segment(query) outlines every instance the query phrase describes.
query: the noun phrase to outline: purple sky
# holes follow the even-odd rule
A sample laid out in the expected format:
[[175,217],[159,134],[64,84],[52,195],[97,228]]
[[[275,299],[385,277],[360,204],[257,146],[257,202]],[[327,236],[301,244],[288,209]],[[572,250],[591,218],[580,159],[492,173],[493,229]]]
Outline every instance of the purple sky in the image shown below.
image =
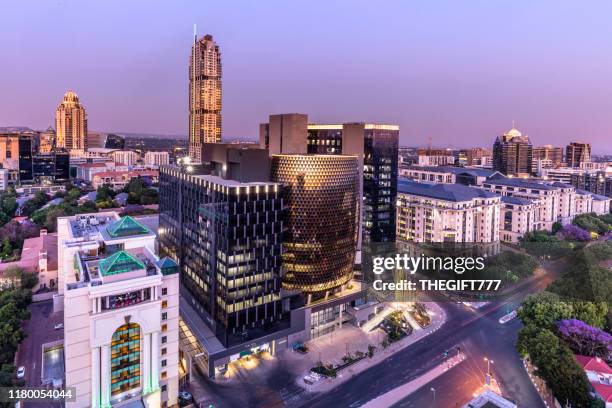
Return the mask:
[[74,89],[86,106],[91,130],[177,134],[187,134],[188,59],[194,22],[200,35],[212,33],[223,51],[223,138],[256,138],[258,126],[270,113],[304,112],[315,122],[365,121],[400,124],[402,144],[426,144],[429,135],[437,146],[491,145],[495,136],[509,129],[514,119],[519,129],[530,136],[534,144],[564,144],[573,139],[593,142],[595,153],[612,153],[612,42],[612,2],[540,1],[390,1],[277,0],[231,1],[163,1],[143,0],[86,2],[82,1],[4,1],[0,7],[0,126],[19,125],[42,129],[54,123],[54,110],[66,89]]

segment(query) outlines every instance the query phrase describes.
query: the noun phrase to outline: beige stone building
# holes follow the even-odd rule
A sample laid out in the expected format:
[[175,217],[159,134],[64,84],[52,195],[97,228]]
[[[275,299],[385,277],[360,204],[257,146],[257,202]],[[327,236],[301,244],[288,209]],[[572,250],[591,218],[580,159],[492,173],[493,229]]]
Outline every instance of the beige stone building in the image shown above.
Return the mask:
[[193,162],[200,163],[203,143],[217,143],[221,142],[222,120],[221,114],[222,104],[222,74],[221,53],[219,47],[210,34],[200,38],[194,37],[190,59],[189,74],[189,156]]
[[71,150],[83,150],[87,149],[87,118],[85,108],[80,102],[76,93],[72,91],[67,91],[63,98],[62,102],[58,106],[56,110],[56,147]]

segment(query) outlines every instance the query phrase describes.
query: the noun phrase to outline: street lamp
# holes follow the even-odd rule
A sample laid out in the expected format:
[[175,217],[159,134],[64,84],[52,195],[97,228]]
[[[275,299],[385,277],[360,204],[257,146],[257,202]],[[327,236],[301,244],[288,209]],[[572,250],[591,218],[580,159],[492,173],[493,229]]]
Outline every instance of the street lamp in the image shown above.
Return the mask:
[[433,387],[431,387],[430,390],[433,394],[434,406],[436,402],[436,389]]
[[493,364],[494,362],[494,361],[489,359],[486,357],[484,357],[484,359],[487,363],[487,373],[485,377],[485,383],[486,385],[490,385],[491,383],[491,377],[490,364]]

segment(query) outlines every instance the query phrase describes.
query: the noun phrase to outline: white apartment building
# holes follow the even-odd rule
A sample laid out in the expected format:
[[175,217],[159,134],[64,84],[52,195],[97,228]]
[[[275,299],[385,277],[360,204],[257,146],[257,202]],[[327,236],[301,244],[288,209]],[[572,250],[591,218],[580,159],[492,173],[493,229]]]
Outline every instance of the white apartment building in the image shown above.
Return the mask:
[[612,199],[608,197],[603,196],[595,194],[593,194],[592,212],[597,213],[595,214],[602,215],[609,214],[611,209],[611,203]]
[[147,151],[144,156],[144,164],[151,166],[151,165],[158,166],[165,165],[169,164],[169,153],[165,151]]
[[0,168],[0,191],[3,191],[7,189],[9,185],[9,170],[4,168]]
[[504,177],[499,172],[482,168],[474,167],[440,166],[409,166],[411,167],[399,169],[399,176],[411,179],[418,182],[439,183],[473,185],[482,185],[488,178],[499,176]]
[[179,375],[179,277],[177,264],[169,258],[160,259],[154,254],[156,234],[130,217],[120,218],[114,211],[58,218],[58,294],[54,299],[54,307],[64,311],[65,386],[76,388],[76,402],[66,403],[67,407],[105,407],[120,406],[134,402],[146,407],[177,406]]
[[113,159],[115,163],[121,163],[130,166],[132,166],[136,164],[140,158],[139,154],[137,152],[129,150],[116,150],[109,154]]
[[536,211],[537,206],[534,201],[522,198],[510,196],[502,196],[501,199],[502,204],[500,222],[500,239],[505,242],[518,243],[521,237],[526,233],[534,230]]
[[485,243],[498,242],[500,235],[500,220],[501,198],[497,195],[479,188],[470,187],[458,184],[441,184],[419,183],[403,179],[398,182],[397,217],[397,240],[408,242],[472,242]]
[[570,223],[576,213],[572,210],[576,207],[570,204],[575,201],[575,195],[573,188],[564,184],[559,186],[518,178],[494,178],[483,183],[482,188],[503,196],[510,196],[532,200],[536,205],[535,216],[533,230],[544,230],[551,231],[553,223],[558,222],[565,224]]

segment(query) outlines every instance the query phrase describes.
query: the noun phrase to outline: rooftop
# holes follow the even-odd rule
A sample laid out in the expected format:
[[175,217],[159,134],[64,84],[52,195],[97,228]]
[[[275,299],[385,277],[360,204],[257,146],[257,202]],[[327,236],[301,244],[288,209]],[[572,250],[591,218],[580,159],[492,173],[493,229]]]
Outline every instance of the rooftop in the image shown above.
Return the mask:
[[448,201],[458,202],[467,201],[480,198],[493,198],[500,197],[496,194],[479,188],[470,187],[458,184],[439,184],[419,183],[406,179],[400,178],[398,181],[398,192],[408,194],[433,198]]
[[502,175],[497,171],[483,168],[473,167],[440,166],[412,166],[408,168],[411,170],[418,170],[434,172],[441,173],[452,173],[457,175],[462,174],[467,174],[480,177],[484,177],[488,178],[497,175]]
[[558,187],[548,184],[541,183],[531,180],[519,178],[497,178],[486,181],[485,183],[490,184],[516,187],[523,188],[543,190],[556,190]]
[[509,196],[502,196],[500,200],[504,203],[516,205],[529,205],[533,204],[533,201],[526,199],[517,197]]

